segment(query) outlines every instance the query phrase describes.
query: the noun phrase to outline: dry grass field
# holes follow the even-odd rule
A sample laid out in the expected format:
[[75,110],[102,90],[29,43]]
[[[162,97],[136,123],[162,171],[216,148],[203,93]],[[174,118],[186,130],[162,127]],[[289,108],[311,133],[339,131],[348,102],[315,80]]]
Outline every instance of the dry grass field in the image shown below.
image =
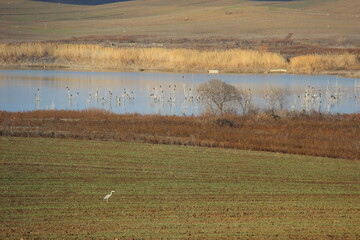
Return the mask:
[[[0,239],[250,239],[263,240],[280,239],[323,240],[328,239],[351,240],[360,239],[360,166],[358,161],[289,155],[284,154],[207,148],[80,140],[32,138],[0,137]],[[107,204],[102,198],[112,190],[116,191]]]
[[337,158],[360,159],[360,114],[342,115],[303,115],[295,114],[275,120],[271,115],[262,114],[245,116],[226,116],[218,117],[210,116],[188,117],[146,115],[119,115],[97,110],[89,110],[87,111],[39,111],[18,113],[0,112],[0,135],[7,136],[21,136],[55,138],[68,138],[112,141],[141,142],[160,144],[212,147],[278,152]]
[[205,39],[210,37],[244,39],[256,39],[283,38],[289,33],[295,33],[295,38],[304,39],[330,40],[333,42],[350,43],[359,39],[360,29],[360,2],[356,0],[313,0],[289,1],[215,0],[211,1],[195,0],[169,1],[165,0],[151,0],[111,1],[114,3],[96,5],[64,4],[64,2],[82,2],[80,1],[58,1],[54,3],[50,1],[14,0],[0,2],[0,42],[57,40],[88,36],[112,36],[120,39],[135,36],[139,39],[143,38],[192,39]]

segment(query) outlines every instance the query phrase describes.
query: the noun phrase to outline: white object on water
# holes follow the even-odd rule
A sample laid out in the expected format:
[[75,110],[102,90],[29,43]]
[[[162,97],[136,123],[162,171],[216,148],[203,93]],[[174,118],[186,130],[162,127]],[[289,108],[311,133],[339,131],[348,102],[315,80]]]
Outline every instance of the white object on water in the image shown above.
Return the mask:
[[284,73],[288,71],[285,69],[272,69],[268,72],[273,73]]
[[209,70],[208,69],[208,73],[213,74],[219,74],[219,70],[213,69]]

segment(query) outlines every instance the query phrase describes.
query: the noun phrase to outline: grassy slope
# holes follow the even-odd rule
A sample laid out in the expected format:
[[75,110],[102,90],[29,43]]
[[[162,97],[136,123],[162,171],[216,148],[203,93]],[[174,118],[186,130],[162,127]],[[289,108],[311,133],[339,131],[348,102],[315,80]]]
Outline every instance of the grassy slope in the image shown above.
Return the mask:
[[73,36],[100,35],[110,34],[123,36],[130,35],[151,35],[174,38],[189,37],[221,36],[248,37],[283,37],[290,32],[295,32],[298,37],[338,37],[342,38],[358,36],[360,21],[359,13],[360,9],[360,2],[356,0],[310,0],[286,2],[262,2],[243,0],[212,1],[190,0],[181,1],[153,0],[140,0],[93,6],[86,6],[50,3],[26,0],[0,1],[0,27],[2,31],[1,41],[9,41],[59,39],[69,38]]
[[[360,214],[360,166],[357,161],[308,157],[290,155],[205,148],[107,142],[29,138],[15,138],[1,137],[0,145],[0,238],[18,239],[21,237],[47,239],[102,238],[133,238],[212,239],[355,239],[359,238]],[[107,205],[101,198],[111,190],[117,191]]]

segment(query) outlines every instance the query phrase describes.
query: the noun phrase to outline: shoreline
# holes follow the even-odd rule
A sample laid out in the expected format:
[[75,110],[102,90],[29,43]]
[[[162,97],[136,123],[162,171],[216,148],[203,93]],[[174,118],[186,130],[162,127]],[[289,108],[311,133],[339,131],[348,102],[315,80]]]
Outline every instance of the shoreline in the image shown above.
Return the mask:
[[244,49],[240,48],[218,49],[210,49],[158,47],[147,47],[125,46],[120,47],[115,45],[107,46],[91,43],[34,42],[36,43],[12,43],[0,44],[0,69],[40,69],[65,70],[132,72],[162,72],[185,73],[194,73],[255,74],[290,74],[335,75],[351,78],[360,78],[360,54],[357,50],[352,52],[345,49],[333,53],[333,48],[320,52],[311,48],[300,54],[294,49],[292,53],[266,49]]
[[[81,111],[51,110],[41,110],[25,112],[8,112],[0,111],[0,136],[13,136],[95,140],[133,142],[174,145],[212,147],[284,153],[359,160],[360,155],[356,148],[356,140],[359,134],[360,114],[343,114],[339,115],[317,114],[304,115],[298,114],[275,118],[270,114],[240,115],[229,115],[215,116],[211,115],[193,116],[170,116],[127,114],[116,114],[94,109]],[[313,145],[315,139],[318,144]],[[336,137],[337,141],[333,141]]]
[[[207,71],[193,71],[189,72],[185,71],[176,71],[157,69],[142,69],[134,68],[130,69],[106,68],[95,68],[92,66],[78,66],[74,67],[62,65],[53,66],[45,65],[33,65],[35,64],[27,65],[18,65],[12,64],[10,65],[1,65],[0,70],[38,70],[61,71],[68,71],[91,72],[129,72],[138,73],[142,72],[147,73],[167,73],[202,74],[210,74]],[[360,79],[360,69],[358,70],[336,70],[330,71],[328,70],[320,72],[314,73],[295,73],[290,71],[282,72],[223,72],[221,71],[217,74],[211,74],[211,75],[215,76],[219,74],[236,74],[243,75],[241,74],[254,75],[324,75],[344,77],[345,78]]]

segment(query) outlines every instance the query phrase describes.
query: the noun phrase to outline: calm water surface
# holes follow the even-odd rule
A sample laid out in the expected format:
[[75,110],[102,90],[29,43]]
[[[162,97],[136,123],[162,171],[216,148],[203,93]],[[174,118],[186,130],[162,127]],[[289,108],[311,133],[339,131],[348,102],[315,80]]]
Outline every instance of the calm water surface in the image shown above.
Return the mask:
[[[92,108],[99,108],[118,113],[128,113],[178,115],[197,115],[204,111],[202,105],[196,101],[196,89],[198,85],[213,78],[217,78],[245,90],[251,89],[253,103],[256,107],[266,109],[268,105],[263,97],[268,89],[279,87],[287,89],[289,93],[286,108],[295,110],[310,109],[305,103],[305,93],[307,88],[317,103],[308,102],[311,106],[324,112],[343,113],[352,113],[360,111],[360,80],[322,75],[276,75],[202,74],[156,73],[133,72],[129,73],[123,72],[89,72],[38,70],[0,70],[0,110],[11,111],[29,111],[39,109],[51,109],[82,110]],[[337,99],[330,102],[330,95]],[[317,95],[322,92],[321,98]]]

